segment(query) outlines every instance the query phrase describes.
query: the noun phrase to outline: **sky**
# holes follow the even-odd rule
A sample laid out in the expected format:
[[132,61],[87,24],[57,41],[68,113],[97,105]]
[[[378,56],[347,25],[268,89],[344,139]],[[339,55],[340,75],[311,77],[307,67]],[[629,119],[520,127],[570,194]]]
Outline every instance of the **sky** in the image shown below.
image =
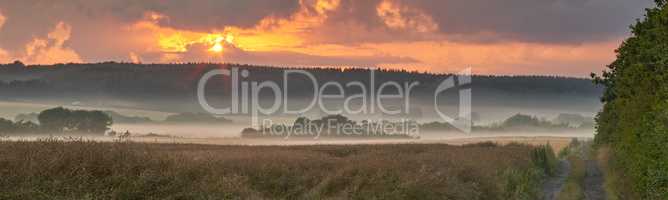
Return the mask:
[[117,61],[144,63],[219,62],[283,66],[377,67],[440,73],[455,72],[469,67],[477,74],[586,76],[592,72],[599,72],[615,59],[614,51],[629,34],[629,26],[644,15],[644,9],[653,6],[653,0],[375,0],[195,0],[191,1],[147,0],[21,0],[0,0],[0,64],[19,60],[28,64],[40,64]]

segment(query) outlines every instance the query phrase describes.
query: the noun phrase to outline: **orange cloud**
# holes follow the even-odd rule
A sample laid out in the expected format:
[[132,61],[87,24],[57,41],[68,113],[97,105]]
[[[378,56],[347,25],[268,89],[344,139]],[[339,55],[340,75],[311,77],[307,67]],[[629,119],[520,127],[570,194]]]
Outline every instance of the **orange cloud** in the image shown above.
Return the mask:
[[141,63],[141,58],[134,52],[130,52],[129,54],[129,58],[132,63]]
[[82,62],[82,60],[78,54],[73,50],[64,45],[66,41],[70,39],[71,31],[71,27],[63,22],[59,22],[53,30],[47,34],[47,38],[35,38],[25,46],[25,51],[23,56],[20,60],[30,64],[36,63],[41,64],[65,63],[68,62]]
[[[225,27],[218,31],[214,31],[209,33],[175,29],[175,28],[160,26],[162,20],[168,21],[169,18],[157,12],[146,12],[143,20],[131,25],[129,29],[139,32],[150,33],[149,38],[153,38],[155,45],[148,51],[161,52],[170,54],[179,53],[184,53],[190,50],[190,46],[203,44],[210,46],[209,50],[215,53],[224,53],[224,46],[231,45],[244,51],[286,51],[304,44],[303,35],[308,33],[308,31],[322,25],[328,13],[336,9],[340,3],[340,0],[301,0],[299,10],[287,18],[268,17],[261,20],[255,27],[249,28],[243,28],[231,26]],[[176,56],[165,56],[173,60]]]
[[7,63],[11,62],[11,57],[7,51],[3,49],[0,49],[0,63]]
[[[403,6],[396,2],[388,0],[383,0],[376,8],[377,15],[382,19],[384,24],[390,28],[395,29],[412,30],[423,33],[428,32],[435,32],[438,28],[438,24],[435,23],[432,17],[417,9],[407,7]],[[406,17],[411,16],[413,17]]]
[[[354,63],[374,63],[356,60],[350,58],[396,58],[386,63],[378,63],[378,67],[437,72],[454,72],[467,67],[472,67],[475,73],[490,74],[552,74],[557,73],[581,76],[585,76],[593,69],[600,69],[613,60],[615,55],[613,51],[621,39],[608,41],[577,44],[557,44],[514,41],[490,43],[471,42],[462,42],[456,39],[448,40],[449,37],[457,37],[438,32],[439,27],[432,17],[421,10],[403,5],[396,1],[384,0],[375,8],[376,14],[385,26],[390,29],[435,36],[424,40],[388,42],[368,42],[355,45],[331,43],[324,41],[314,41],[313,31],[323,28],[330,14],[339,8],[340,0],[300,0],[300,10],[285,18],[271,17],[264,18],[255,27],[245,28],[232,26],[222,27],[218,31],[204,32],[177,29],[160,25],[169,21],[169,17],[153,12],[145,13],[145,19],[132,25],[130,29],[146,33],[150,52],[162,53],[159,60],[163,62],[193,61],[226,61],[248,63],[265,63],[265,60],[274,61],[273,65],[317,65],[318,61],[329,64],[336,58],[340,58],[341,62],[338,66],[350,66]],[[130,57],[134,62],[139,60],[139,54],[132,53]],[[303,59],[299,60],[273,58],[279,56]]]
[[1,30],[6,20],[6,18],[0,11],[0,30]]
[[[368,26],[352,23],[329,24],[343,9],[341,0],[299,0],[299,8],[289,16],[281,17],[270,15],[262,19],[254,26],[245,28],[236,26],[212,27],[211,31],[199,31],[176,28],[170,25],[170,17],[157,12],[145,12],[143,19],[127,25],[124,30],[128,37],[127,42],[134,44],[131,53],[122,55],[134,62],[145,60],[151,62],[176,62],[197,61],[257,63],[286,66],[325,65],[349,66],[362,65],[375,65],[386,68],[405,69],[436,72],[452,72],[467,67],[473,67],[474,72],[486,74],[498,73],[503,74],[564,74],[584,76],[593,70],[601,69],[614,59],[614,50],[620,39],[605,41],[586,42],[581,44],[563,43],[538,43],[514,40],[495,42],[483,42],[472,40],[460,39],[461,35],[439,32],[440,28],[434,17],[418,7],[410,6],[403,1],[383,0],[373,8],[382,27]],[[371,40],[358,40],[348,43],[345,37],[356,37],[356,34]],[[482,37],[498,37],[495,32],[475,33]],[[40,47],[47,43],[45,40],[33,40],[32,46]],[[372,37],[395,37],[400,39],[395,40],[375,39]],[[340,35],[343,31],[350,34]],[[344,37],[341,41],[336,37]],[[337,32],[329,34],[332,30]],[[62,45],[63,41],[56,43]]]
[[[10,57],[9,53],[5,50],[1,48],[0,49],[0,62],[4,63],[6,62],[10,62],[11,57]],[[0,11],[0,30],[2,30],[2,28],[6,20],[6,18]]]
[[574,45],[556,44],[540,44],[519,42],[497,43],[488,43],[484,44],[478,43],[437,42],[431,41],[403,43],[367,44],[364,47],[392,55],[404,55],[416,59],[420,62],[408,65],[384,64],[379,65],[388,68],[399,68],[438,72],[455,72],[459,69],[471,67],[475,73],[486,74],[566,74],[578,76],[586,76],[594,69],[602,69],[616,58],[614,50],[622,39],[601,42],[587,43]]

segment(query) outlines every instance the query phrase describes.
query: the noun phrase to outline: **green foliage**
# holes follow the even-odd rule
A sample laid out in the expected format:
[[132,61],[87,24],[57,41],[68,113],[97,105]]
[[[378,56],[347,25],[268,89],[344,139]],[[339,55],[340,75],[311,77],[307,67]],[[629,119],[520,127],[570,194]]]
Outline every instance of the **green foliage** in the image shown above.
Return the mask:
[[583,142],[579,141],[577,138],[573,138],[569,144],[569,145],[563,148],[559,151],[558,156],[561,159],[566,159],[567,157],[575,154],[581,152],[582,148]]
[[[502,190],[502,199],[514,199],[527,200],[540,199],[541,193],[540,186],[545,177],[555,175],[557,168],[557,160],[551,146],[548,144],[534,147],[529,152],[530,162],[532,163],[532,167],[524,169],[507,169],[503,171],[501,175],[503,178],[499,183]],[[507,145],[507,147],[516,146],[523,146],[525,145],[511,144]]]
[[540,191],[539,187],[535,187],[542,184],[540,177],[544,174],[538,169],[533,168],[531,169],[525,170],[509,169],[503,172],[501,186],[504,192],[501,199],[531,200],[538,199],[540,195]]
[[595,81],[607,87],[602,99],[605,104],[602,112],[597,115],[597,131],[596,142],[600,144],[609,144],[613,149],[614,157],[618,158],[625,175],[631,178],[633,182],[633,190],[643,199],[668,199],[668,49],[668,11],[665,0],[657,0],[657,7],[648,9],[645,18],[631,27],[633,36],[624,41],[617,51],[617,58],[600,77],[595,77]]
[[551,145],[547,144],[548,145],[542,145],[535,148],[531,151],[531,158],[532,162],[536,167],[540,169],[547,175],[552,176],[556,174],[557,166],[557,160],[555,154]]

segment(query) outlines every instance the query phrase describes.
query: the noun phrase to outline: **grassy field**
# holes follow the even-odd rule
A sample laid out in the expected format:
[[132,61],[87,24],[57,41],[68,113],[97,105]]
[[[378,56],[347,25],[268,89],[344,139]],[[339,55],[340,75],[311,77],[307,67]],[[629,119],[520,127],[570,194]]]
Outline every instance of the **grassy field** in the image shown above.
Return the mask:
[[49,140],[45,141],[0,141],[0,199],[457,199],[535,199],[540,197],[540,181],[544,176],[543,169],[532,160],[536,148],[528,145],[510,144],[502,146],[486,143],[458,146],[438,144],[333,145],[301,146],[230,146],[182,144],[155,144],[124,142],[106,142]]

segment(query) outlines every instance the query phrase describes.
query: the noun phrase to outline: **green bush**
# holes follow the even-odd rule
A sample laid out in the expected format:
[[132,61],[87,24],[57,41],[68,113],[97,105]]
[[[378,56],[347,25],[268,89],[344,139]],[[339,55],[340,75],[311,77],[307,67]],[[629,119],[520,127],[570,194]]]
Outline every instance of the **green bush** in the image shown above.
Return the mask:
[[542,170],[545,175],[552,176],[556,174],[557,166],[557,160],[553,148],[548,144],[546,145],[542,145],[535,148],[531,151],[531,156],[532,162],[537,168]]
[[595,81],[607,87],[602,99],[605,104],[603,109],[597,116],[597,127],[596,143],[601,144],[607,144],[612,147],[612,152],[620,165],[622,173],[631,179],[633,190],[641,199],[668,199],[668,100],[668,45],[668,11],[665,0],[656,0],[657,7],[648,9],[644,19],[640,20],[631,27],[633,35],[624,41],[617,51],[617,58],[600,77],[595,77]]
[[532,169],[525,170],[509,169],[503,172],[502,176],[504,181],[501,182],[501,186],[503,189],[503,195],[501,199],[530,200],[539,199],[541,193],[539,185],[542,183],[540,177],[544,175],[541,170],[536,168],[530,168]]
[[[552,176],[556,174],[557,162],[558,162],[551,146],[548,144],[535,147],[529,152],[531,160],[532,167],[521,169],[507,169],[503,171],[501,175],[502,179],[499,183],[500,190],[502,191],[502,199],[512,199],[527,200],[540,199],[542,194],[540,185],[541,186],[544,179],[548,176]],[[509,144],[505,147],[519,146],[516,144]]]

